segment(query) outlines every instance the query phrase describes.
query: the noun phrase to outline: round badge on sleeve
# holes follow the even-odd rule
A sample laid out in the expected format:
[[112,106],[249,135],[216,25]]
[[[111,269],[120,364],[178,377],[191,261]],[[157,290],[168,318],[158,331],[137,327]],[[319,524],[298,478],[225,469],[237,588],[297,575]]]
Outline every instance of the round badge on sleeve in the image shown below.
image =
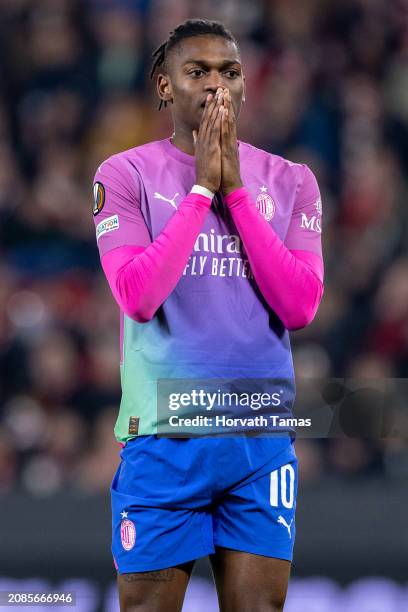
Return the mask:
[[96,216],[102,209],[104,205],[105,201],[105,189],[102,183],[96,182],[93,187],[93,194],[94,198],[93,209],[93,215]]

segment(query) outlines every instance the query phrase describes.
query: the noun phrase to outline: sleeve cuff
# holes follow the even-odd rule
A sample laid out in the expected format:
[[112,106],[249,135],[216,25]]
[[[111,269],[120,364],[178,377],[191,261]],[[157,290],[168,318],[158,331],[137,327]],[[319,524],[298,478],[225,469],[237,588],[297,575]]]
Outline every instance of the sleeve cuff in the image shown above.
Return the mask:
[[213,199],[215,194],[208,189],[200,185],[196,184],[192,187],[190,194],[191,193],[195,193],[204,196],[208,198]]
[[249,193],[245,187],[241,187],[237,189],[228,194],[229,195],[224,196],[224,201],[229,208],[233,207],[243,200],[249,197]]

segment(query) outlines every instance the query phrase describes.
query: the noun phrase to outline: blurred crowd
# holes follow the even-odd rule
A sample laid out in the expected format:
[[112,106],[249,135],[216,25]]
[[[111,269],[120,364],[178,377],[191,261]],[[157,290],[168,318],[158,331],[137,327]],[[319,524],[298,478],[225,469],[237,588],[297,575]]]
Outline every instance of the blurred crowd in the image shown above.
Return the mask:
[[[91,210],[93,174],[101,161],[115,152],[172,134],[169,111],[158,111],[154,84],[149,78],[151,53],[177,24],[190,16],[222,20],[239,39],[247,82],[247,100],[239,122],[239,139],[290,159],[308,163],[318,177],[323,197],[326,283],[324,299],[313,325],[291,336],[297,373],[305,377],[405,378],[408,371],[408,234],[407,230],[408,122],[408,0],[216,0],[0,0],[0,492],[5,493],[19,488],[42,495],[65,489],[105,491],[119,458],[112,430],[119,403],[119,314],[100,269]],[[408,457],[403,440],[350,440],[298,441],[303,484],[325,477],[358,478],[377,473],[386,478],[406,478]]]

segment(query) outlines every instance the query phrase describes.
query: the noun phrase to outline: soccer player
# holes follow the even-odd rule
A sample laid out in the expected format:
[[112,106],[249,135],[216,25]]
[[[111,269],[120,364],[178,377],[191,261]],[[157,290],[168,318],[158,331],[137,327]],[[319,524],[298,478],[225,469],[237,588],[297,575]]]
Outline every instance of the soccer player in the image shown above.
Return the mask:
[[292,559],[297,481],[297,461],[291,435],[157,437],[160,416],[157,407],[160,380],[285,379],[286,409],[293,403],[294,377],[288,331],[305,327],[314,317],[323,292],[323,267],[321,255],[321,200],[316,180],[307,166],[291,162],[237,140],[236,123],[245,93],[245,83],[238,43],[221,23],[202,20],[189,20],[179,25],[153,55],[152,77],[156,75],[160,106],[170,106],[175,131],[171,137],[113,155],[97,169],[94,185],[94,219],[103,270],[121,310],[121,366],[122,400],[115,430],[117,440],[122,444],[121,462],[112,484],[113,557],[117,568],[121,611],[180,611],[194,560],[210,554],[221,611],[274,611],[283,609]]

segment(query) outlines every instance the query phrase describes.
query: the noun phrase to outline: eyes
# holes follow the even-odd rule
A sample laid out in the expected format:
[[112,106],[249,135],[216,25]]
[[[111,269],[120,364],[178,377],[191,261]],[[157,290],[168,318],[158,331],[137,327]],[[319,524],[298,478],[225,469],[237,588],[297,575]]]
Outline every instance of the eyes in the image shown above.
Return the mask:
[[[202,69],[196,68],[190,71],[189,71],[188,75],[194,78],[195,79],[201,78],[205,73],[206,72]],[[226,78],[234,79],[240,76],[240,74],[238,70],[232,69],[227,70],[223,73],[228,77]]]

